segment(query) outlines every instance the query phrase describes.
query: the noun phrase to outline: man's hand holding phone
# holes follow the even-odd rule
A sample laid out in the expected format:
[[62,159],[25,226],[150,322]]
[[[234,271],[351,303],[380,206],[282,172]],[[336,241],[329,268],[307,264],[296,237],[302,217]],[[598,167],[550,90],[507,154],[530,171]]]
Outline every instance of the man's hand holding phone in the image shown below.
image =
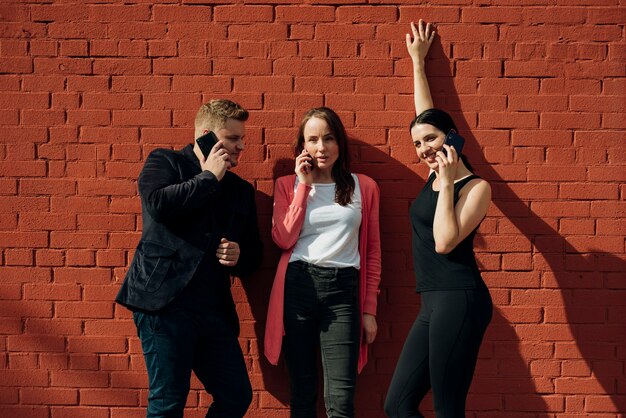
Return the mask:
[[[212,172],[219,181],[224,177],[226,171],[231,168],[230,158],[229,154],[223,146],[222,141],[217,140],[214,134],[210,136],[216,140],[214,145],[210,149],[208,155],[206,155],[207,146],[203,145],[205,141],[202,140],[206,135],[197,139],[198,144],[204,154],[204,158],[200,160],[200,164],[203,171],[206,170]],[[207,135],[213,134],[211,132]]]

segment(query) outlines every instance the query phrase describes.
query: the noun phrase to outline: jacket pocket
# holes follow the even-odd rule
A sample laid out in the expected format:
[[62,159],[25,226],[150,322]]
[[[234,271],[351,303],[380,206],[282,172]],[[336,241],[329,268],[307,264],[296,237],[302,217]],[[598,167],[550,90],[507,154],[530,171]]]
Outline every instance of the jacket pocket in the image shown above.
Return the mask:
[[138,269],[137,279],[136,283],[137,287],[147,292],[156,292],[162,285],[170,268],[175,256],[176,250],[153,241],[143,241],[137,250],[137,261],[136,265]]

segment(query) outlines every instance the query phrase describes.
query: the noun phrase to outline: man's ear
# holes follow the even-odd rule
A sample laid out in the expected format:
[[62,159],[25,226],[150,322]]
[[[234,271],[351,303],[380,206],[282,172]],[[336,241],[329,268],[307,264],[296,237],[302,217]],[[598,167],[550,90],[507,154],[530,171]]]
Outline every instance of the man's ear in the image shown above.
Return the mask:
[[202,134],[203,135],[207,134],[209,131],[208,129],[203,129]]

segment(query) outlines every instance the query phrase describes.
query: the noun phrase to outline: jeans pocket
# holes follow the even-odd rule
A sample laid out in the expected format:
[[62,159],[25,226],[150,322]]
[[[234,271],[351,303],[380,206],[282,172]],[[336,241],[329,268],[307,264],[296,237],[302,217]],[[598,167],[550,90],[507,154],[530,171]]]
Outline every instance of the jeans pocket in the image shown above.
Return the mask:
[[150,330],[152,333],[156,333],[160,330],[161,326],[161,319],[159,315],[151,314],[147,314],[147,325],[149,326]]

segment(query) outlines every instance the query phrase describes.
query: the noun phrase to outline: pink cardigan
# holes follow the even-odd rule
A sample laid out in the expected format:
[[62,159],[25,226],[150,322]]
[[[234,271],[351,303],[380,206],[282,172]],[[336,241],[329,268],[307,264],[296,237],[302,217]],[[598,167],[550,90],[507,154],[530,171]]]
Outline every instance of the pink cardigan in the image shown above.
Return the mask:
[[[270,363],[276,365],[280,356],[282,340],[285,333],[283,319],[285,276],[289,260],[299,236],[306,211],[307,198],[311,187],[299,182],[294,196],[295,175],[279,177],[275,183],[272,237],[277,246],[283,250],[277,269],[270,297],[266,324],[264,344],[264,353]],[[362,198],[362,218],[359,236],[360,268],[360,312],[361,322],[364,313],[376,315],[381,269],[381,255],[379,221],[379,188],[373,179],[361,174],[357,174]],[[364,341],[362,326],[361,329],[361,342],[359,356],[358,369],[360,373],[367,362],[368,346]]]

